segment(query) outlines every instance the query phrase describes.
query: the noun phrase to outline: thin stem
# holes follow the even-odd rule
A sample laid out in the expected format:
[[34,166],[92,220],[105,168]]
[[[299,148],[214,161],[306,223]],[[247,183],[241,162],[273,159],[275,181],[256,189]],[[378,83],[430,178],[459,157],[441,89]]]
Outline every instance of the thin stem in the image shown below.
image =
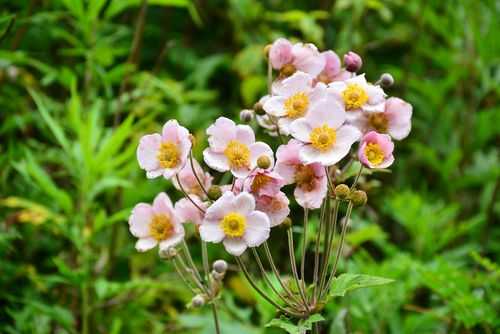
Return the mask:
[[298,289],[303,302],[304,307],[308,310],[309,309],[306,296],[305,297],[305,292],[302,288],[302,286],[299,282],[298,272],[297,269],[295,256],[294,251],[293,232],[291,226],[287,231],[288,237],[288,241],[290,260],[293,275],[297,288]]
[[203,284],[197,269],[193,266],[188,266],[180,254],[177,254],[176,257],[178,260],[181,267],[185,269],[186,272],[190,274],[196,286],[202,291],[208,295],[209,295],[209,292],[207,288]]
[[188,247],[184,239],[182,242],[182,246],[183,250],[188,262],[190,267],[193,269],[196,276],[199,281],[203,281],[201,276],[194,262]]
[[196,287],[193,286],[186,277],[180,267],[175,257],[172,260],[172,262],[176,271],[178,275],[184,283],[193,294],[196,294]]
[[211,281],[209,273],[208,253],[206,241],[201,240],[202,256],[203,267],[205,276],[205,280],[206,282],[210,282]]
[[216,334],[220,334],[221,333],[219,321],[218,316],[217,308],[214,300],[211,304],[212,313],[214,320],[215,327],[216,333]]
[[338,200],[335,200],[334,207],[332,212],[330,212],[329,224],[331,224],[331,230],[325,238],[327,238],[326,246],[327,246],[321,273],[320,278],[319,292],[319,296],[321,296],[321,292],[323,291],[326,280],[329,265],[330,261],[330,256],[333,249],[333,241],[336,231],[337,220],[340,203]]
[[247,269],[240,257],[235,256],[235,258],[239,266],[248,282],[249,282],[255,291],[257,292],[267,301],[282,312],[292,316],[298,317],[302,317],[302,314],[297,313],[293,311],[287,309],[283,307],[267,296],[267,294],[254,282]]
[[305,280],[305,270],[306,250],[307,246],[308,218],[308,209],[304,207],[304,212],[303,233],[302,251],[301,258],[301,282],[303,291],[306,291]]
[[180,181],[178,174],[176,174],[176,179],[179,185],[179,187],[184,196],[201,212],[204,214],[205,212],[204,208],[203,210],[198,204],[197,205],[194,201],[185,190],[181,182]]
[[200,187],[207,197],[208,197],[208,193],[200,179],[198,175],[194,166],[192,151],[192,146],[191,149],[189,152],[190,165],[194,176],[198,183]]
[[351,187],[351,190],[355,188],[357,184],[361,174],[362,174],[363,169],[363,165],[361,164],[360,168]]
[[316,302],[316,295],[318,288],[319,263],[320,244],[322,232],[324,224],[324,220],[326,209],[326,205],[329,200],[328,196],[323,203],[321,209],[320,216],[320,220],[318,230],[316,236],[314,256],[314,264],[313,283],[314,291],[313,289],[312,301],[314,305]]
[[268,58],[267,78],[268,94],[271,95],[272,93],[272,67],[271,62]]

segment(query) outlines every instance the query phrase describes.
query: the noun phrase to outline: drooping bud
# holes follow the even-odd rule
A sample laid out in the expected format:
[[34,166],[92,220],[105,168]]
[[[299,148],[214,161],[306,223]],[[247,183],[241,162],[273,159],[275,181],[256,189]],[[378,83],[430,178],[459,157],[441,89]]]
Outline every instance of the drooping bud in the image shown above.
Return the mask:
[[220,187],[216,185],[212,185],[208,190],[208,195],[209,199],[215,201],[221,197],[222,195],[222,191]]
[[169,247],[171,248],[164,249],[160,249],[159,254],[160,258],[164,259],[169,260],[173,258],[177,255],[177,250],[173,247]]
[[258,158],[257,162],[257,166],[262,169],[268,169],[271,165],[271,160],[268,156],[264,155],[262,155]]
[[240,117],[241,122],[246,123],[247,123],[251,122],[254,116],[254,114],[253,110],[245,109],[241,111],[239,115]]
[[389,73],[383,73],[380,78],[379,80],[380,86],[384,87],[382,88],[387,88],[393,85],[394,84],[394,80],[393,76]]
[[335,196],[339,199],[347,199],[349,196],[351,192],[350,193],[350,188],[345,184],[340,184],[336,186],[334,192],[335,192]]
[[216,271],[218,273],[225,273],[227,270],[228,266],[227,262],[221,259],[219,259],[214,262],[212,266],[215,272]]
[[365,205],[367,202],[367,193],[361,190],[356,190],[351,193],[350,198],[354,206],[356,207]]
[[205,299],[202,295],[198,294],[199,295],[194,296],[191,301],[191,306],[195,308],[198,308],[204,305],[205,303]]
[[280,225],[282,227],[286,229],[291,228],[292,224],[292,220],[288,217],[286,217]]
[[344,55],[344,64],[347,71],[355,73],[359,71],[361,68],[363,63],[361,57],[357,54],[355,52],[349,51],[348,53]]

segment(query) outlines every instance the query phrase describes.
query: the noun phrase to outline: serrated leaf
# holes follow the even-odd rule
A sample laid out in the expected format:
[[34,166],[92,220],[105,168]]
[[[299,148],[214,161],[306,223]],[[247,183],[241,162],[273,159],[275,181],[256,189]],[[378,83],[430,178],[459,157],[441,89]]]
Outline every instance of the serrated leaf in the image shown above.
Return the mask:
[[334,279],[329,292],[330,297],[344,296],[348,292],[362,288],[368,287],[377,286],[388,284],[394,282],[394,280],[386,278],[375,276],[360,274],[352,274],[346,273],[341,275]]
[[314,314],[309,317],[305,319],[301,319],[297,324],[294,324],[292,320],[284,316],[272,320],[264,327],[277,327],[285,330],[290,334],[303,334],[312,329],[312,325],[315,323],[320,322],[325,320],[324,317],[319,314]]

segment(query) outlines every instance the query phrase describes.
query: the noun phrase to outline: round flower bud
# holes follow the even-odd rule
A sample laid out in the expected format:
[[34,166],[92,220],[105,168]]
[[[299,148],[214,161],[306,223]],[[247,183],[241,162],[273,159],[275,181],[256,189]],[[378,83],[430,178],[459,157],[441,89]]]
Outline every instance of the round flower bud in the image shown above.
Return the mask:
[[253,107],[254,112],[258,115],[265,115],[266,113],[261,102],[256,102]]
[[289,77],[290,76],[296,72],[296,67],[291,64],[287,64],[281,68],[280,75],[285,77]]
[[241,111],[239,115],[240,116],[240,120],[244,123],[248,123],[252,121],[254,114],[253,110],[245,109]]
[[222,196],[222,191],[220,187],[216,185],[212,185],[208,190],[208,196],[211,200],[215,201]]
[[225,273],[219,273],[214,270],[211,272],[211,276],[212,276],[214,280],[218,281],[222,281],[225,275]]
[[262,169],[268,169],[271,165],[271,160],[268,156],[264,155],[263,155],[259,157],[257,161],[257,166]]
[[340,184],[335,187],[335,194],[338,199],[346,199],[349,197],[350,193],[350,188],[345,184]]
[[387,88],[393,85],[394,83],[394,79],[392,75],[388,73],[383,73],[380,78],[379,81],[380,85],[385,88]]
[[292,220],[288,217],[286,217],[280,225],[281,226],[286,229],[290,228],[292,225]]
[[351,51],[348,52],[348,53],[344,55],[344,64],[346,68],[347,71],[355,73],[358,72],[361,68],[363,63],[361,57],[357,54]]
[[216,271],[218,273],[225,273],[227,270],[228,266],[227,262],[221,259],[219,259],[214,262],[212,266],[215,272]]
[[367,202],[367,193],[361,190],[356,190],[351,193],[350,198],[354,206],[356,206],[356,207],[365,205]]
[[160,258],[165,259],[170,259],[174,258],[177,254],[177,250],[173,247],[169,247],[171,248],[164,249],[159,251],[159,254]]
[[205,304],[205,300],[203,296],[198,294],[192,298],[191,303],[192,307],[198,308],[204,305]]

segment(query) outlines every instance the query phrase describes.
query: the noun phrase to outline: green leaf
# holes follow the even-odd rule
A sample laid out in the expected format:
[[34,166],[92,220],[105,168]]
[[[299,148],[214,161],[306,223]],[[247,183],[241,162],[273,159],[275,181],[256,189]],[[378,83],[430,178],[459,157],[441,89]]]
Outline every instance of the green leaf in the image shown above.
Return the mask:
[[388,284],[394,282],[394,280],[386,278],[361,274],[353,274],[345,273],[335,278],[330,288],[329,295],[330,297],[345,296],[346,293],[357,289]]
[[279,317],[281,318],[274,319],[264,326],[266,327],[277,327],[285,330],[290,334],[303,334],[312,329],[312,324],[326,320],[319,314],[314,314],[306,319],[302,319],[296,324],[293,323],[292,320],[284,316]]

